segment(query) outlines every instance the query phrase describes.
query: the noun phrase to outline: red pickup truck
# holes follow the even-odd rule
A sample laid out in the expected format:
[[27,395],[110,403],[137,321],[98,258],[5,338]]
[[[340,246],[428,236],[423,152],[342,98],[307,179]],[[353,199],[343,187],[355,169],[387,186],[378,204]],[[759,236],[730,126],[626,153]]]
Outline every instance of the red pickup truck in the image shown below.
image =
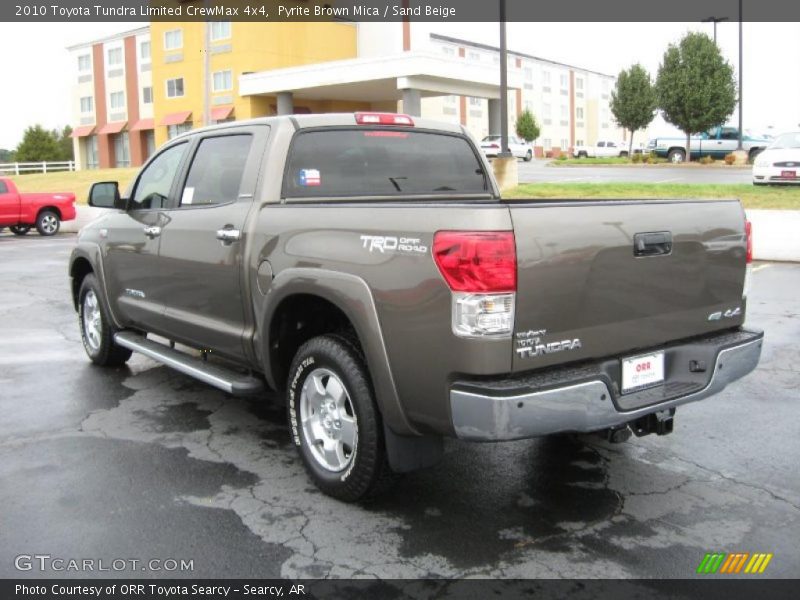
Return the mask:
[[76,214],[74,205],[75,199],[74,193],[19,193],[12,179],[0,177],[0,229],[8,226],[15,235],[26,235],[33,225],[42,236],[52,236],[58,232],[62,221],[74,220]]

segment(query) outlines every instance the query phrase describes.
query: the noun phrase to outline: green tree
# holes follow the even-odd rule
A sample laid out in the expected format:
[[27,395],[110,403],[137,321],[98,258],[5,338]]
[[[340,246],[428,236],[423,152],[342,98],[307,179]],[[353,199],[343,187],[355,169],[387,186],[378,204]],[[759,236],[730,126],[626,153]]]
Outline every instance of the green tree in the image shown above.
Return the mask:
[[622,70],[618,75],[615,89],[611,92],[610,108],[613,115],[618,124],[630,131],[629,155],[632,155],[632,148],[634,132],[648,126],[656,114],[657,102],[655,89],[651,82],[649,73],[638,63],[633,65],[627,70]]
[[10,162],[14,162],[14,152],[4,148],[0,148],[0,163]]
[[737,87],[732,66],[722,57],[716,44],[705,34],[693,32],[686,35],[677,45],[671,44],[665,53],[658,74],[655,87],[659,106],[666,121],[675,125],[686,134],[686,160],[691,160],[690,141],[691,135],[703,132],[726,121],[733,112],[737,102]]
[[28,162],[55,161],[59,160],[60,152],[59,143],[56,135],[52,132],[46,130],[39,124],[26,128],[21,141],[16,150],[16,160],[20,162]]
[[529,143],[536,139],[540,136],[540,127],[531,111],[526,109],[518,116],[515,127],[517,136]]
[[59,150],[59,161],[70,161],[74,160],[74,150],[72,138],[71,136],[73,131],[71,127],[67,124],[61,132],[54,130],[54,134],[58,142]]

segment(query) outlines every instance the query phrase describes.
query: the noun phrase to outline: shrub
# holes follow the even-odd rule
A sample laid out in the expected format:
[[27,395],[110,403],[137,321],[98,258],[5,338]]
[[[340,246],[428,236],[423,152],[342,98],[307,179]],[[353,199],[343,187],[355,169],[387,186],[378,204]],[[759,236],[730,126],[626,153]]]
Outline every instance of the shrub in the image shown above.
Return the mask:
[[656,162],[658,157],[655,151],[651,151],[648,155],[649,162],[654,163]]
[[643,159],[643,155],[640,153],[634,153],[631,159],[632,162],[636,164],[641,163]]
[[732,165],[735,163],[736,159],[735,155],[731,153],[727,155],[726,155],[724,159],[725,163],[728,165]]
[[560,153],[557,158],[559,161],[563,161],[567,160],[567,155],[563,153]]
[[710,156],[707,155],[702,157],[699,160],[700,163],[706,165],[712,164],[716,161]]

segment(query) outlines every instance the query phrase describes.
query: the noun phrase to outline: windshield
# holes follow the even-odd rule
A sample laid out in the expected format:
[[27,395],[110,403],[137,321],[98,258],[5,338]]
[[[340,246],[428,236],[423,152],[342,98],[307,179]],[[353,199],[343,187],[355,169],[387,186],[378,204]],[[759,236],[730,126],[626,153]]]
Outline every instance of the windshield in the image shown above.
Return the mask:
[[292,198],[367,196],[486,194],[489,188],[481,162],[466,138],[457,135],[400,129],[356,128],[318,130],[298,133],[293,143],[284,183],[284,196]]
[[492,136],[488,136],[484,137],[482,141],[486,142],[495,141],[499,141],[501,136],[490,135]]
[[793,132],[779,135],[772,143],[769,147],[772,149],[796,149],[800,148],[800,132]]

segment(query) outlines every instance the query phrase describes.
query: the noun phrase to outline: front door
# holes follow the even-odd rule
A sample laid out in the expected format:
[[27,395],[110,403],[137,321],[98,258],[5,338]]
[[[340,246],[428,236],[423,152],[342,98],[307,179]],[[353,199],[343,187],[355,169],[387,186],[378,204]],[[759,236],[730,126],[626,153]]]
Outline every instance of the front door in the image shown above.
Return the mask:
[[135,183],[126,212],[113,213],[107,216],[100,236],[105,236],[104,272],[107,296],[112,309],[124,326],[137,326],[149,331],[159,331],[164,309],[157,274],[160,236],[169,219],[164,209],[176,201],[178,175],[186,157],[189,144],[185,141],[168,147],[158,154],[140,173]]
[[19,195],[10,191],[5,181],[0,180],[0,226],[16,225],[19,221],[20,215],[20,202]]
[[242,342],[245,320],[245,298],[243,292],[243,252],[246,241],[245,222],[253,204],[262,152],[269,130],[265,125],[227,131],[210,132],[199,137],[190,163],[179,189],[179,205],[165,213],[168,219],[162,231],[159,255],[159,279],[164,283],[161,292],[165,308],[165,333],[174,339],[201,348],[210,348],[224,356],[239,358],[245,355]]

